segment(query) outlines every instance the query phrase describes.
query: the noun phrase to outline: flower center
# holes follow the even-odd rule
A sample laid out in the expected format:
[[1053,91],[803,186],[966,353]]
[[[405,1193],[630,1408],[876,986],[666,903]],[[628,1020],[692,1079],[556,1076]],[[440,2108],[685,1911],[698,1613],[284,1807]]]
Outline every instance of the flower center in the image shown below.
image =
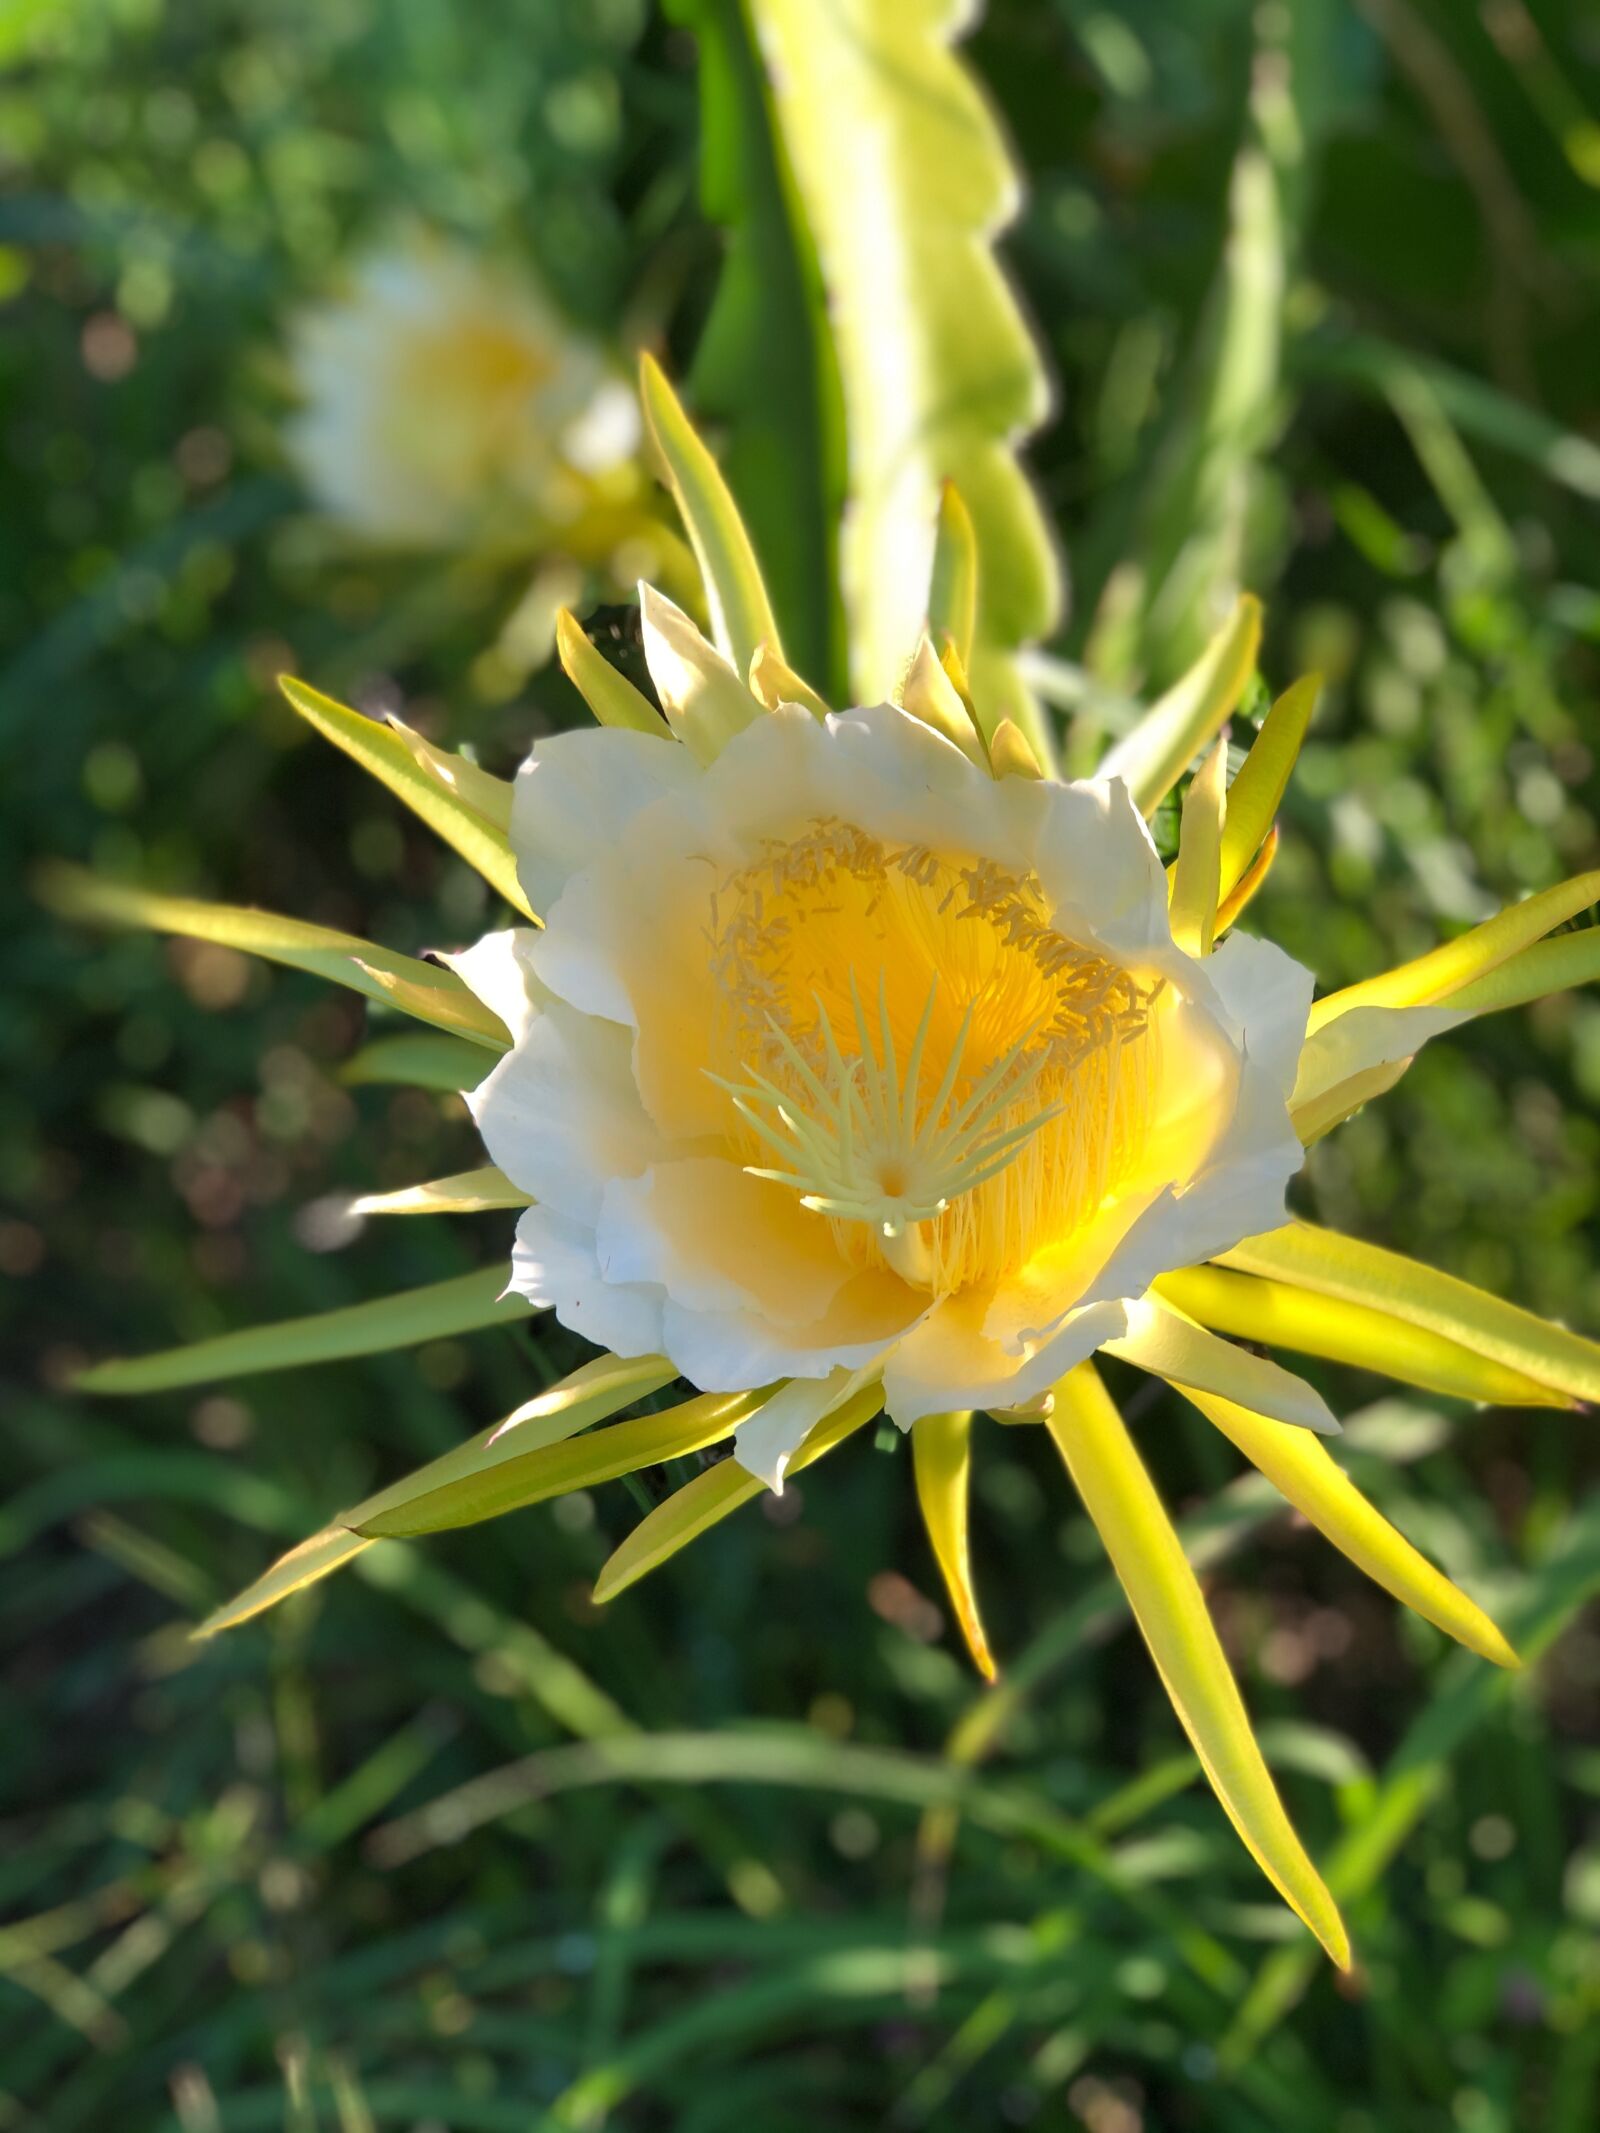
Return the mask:
[[1130,1169],[1146,1137],[1158,1045],[1150,1011],[1156,988],[1050,927],[1038,880],[988,862],[882,842],[839,820],[823,820],[721,880],[711,895],[709,934],[720,1009],[712,1047],[750,1171],[785,1184],[832,1226],[841,1251],[858,1267],[886,1266],[937,1295],[998,1279],[1087,1222]]

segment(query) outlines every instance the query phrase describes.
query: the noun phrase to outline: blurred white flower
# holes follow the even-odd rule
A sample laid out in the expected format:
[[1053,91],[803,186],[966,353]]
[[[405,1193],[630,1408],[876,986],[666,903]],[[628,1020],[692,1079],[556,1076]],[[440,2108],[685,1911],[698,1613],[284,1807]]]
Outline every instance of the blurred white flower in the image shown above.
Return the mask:
[[536,545],[592,550],[588,523],[635,495],[640,430],[636,401],[609,351],[563,318],[533,279],[430,233],[411,231],[354,261],[342,292],[302,312],[290,325],[289,353],[300,409],[286,427],[287,452],[310,493],[327,515],[367,539],[407,547],[447,547],[502,530]]

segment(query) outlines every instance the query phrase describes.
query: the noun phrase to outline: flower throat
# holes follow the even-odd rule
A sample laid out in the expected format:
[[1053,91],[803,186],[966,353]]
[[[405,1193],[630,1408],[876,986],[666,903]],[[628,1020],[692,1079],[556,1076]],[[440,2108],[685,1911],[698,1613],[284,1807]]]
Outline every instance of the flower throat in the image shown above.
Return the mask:
[[838,819],[821,819],[721,880],[710,896],[708,935],[720,1009],[713,1045],[751,1172],[787,1186],[831,1225],[842,1253],[859,1268],[886,1267],[938,1295],[999,1279],[1080,1227],[1125,1177],[1144,1142],[1156,1067],[1155,987],[1049,927],[1039,881],[988,862],[883,842]]

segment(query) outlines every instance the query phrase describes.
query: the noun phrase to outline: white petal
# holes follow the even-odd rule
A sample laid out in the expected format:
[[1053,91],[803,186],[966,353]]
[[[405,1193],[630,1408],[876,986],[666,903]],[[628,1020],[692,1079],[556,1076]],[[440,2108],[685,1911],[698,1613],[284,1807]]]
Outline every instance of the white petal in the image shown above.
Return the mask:
[[677,1305],[704,1312],[754,1311],[792,1330],[817,1320],[851,1273],[823,1219],[802,1209],[789,1187],[751,1176],[726,1157],[693,1157],[657,1164],[638,1177],[608,1182],[597,1226],[598,1259],[607,1279],[658,1283]]
[[1147,828],[1121,779],[1040,785],[1050,804],[1033,865],[1052,908],[1052,924],[1067,937],[1104,949],[1112,958],[1135,964],[1173,956],[1165,871]]
[[608,1180],[635,1177],[671,1152],[640,1101],[632,1072],[630,1034],[617,1025],[578,1013],[551,996],[543,1011],[467,1100],[489,1155],[502,1171],[535,1200],[594,1227]]
[[684,750],[665,746],[653,736],[610,726],[562,733],[538,743],[517,774],[513,791],[511,837],[521,884],[534,910],[546,918],[569,878],[593,860],[612,862],[636,814],[667,794],[681,791],[698,777],[697,766]]
[[929,1307],[929,1299],[883,1272],[857,1274],[844,1284],[821,1317],[807,1326],[783,1325],[754,1311],[726,1312],[697,1311],[669,1301],[663,1310],[661,1352],[668,1354],[685,1377],[706,1391],[734,1391],[787,1378],[821,1378],[840,1364],[854,1371],[876,1364],[890,1346],[914,1327]]
[[1207,961],[1205,968],[1223,1003],[1241,1029],[1250,1063],[1280,1089],[1286,1103],[1292,1090],[1305,1037],[1314,983],[1313,975],[1274,943],[1235,931]]
[[439,960],[451,968],[480,1000],[504,1021],[515,1043],[525,1035],[540,1010],[545,994],[532,968],[532,949],[538,937],[536,928],[512,928],[486,935],[470,948],[455,954],[441,954]]
[[1039,1394],[1127,1325],[1121,1302],[1102,1303],[1072,1314],[1051,1338],[1022,1356],[1011,1354],[983,1333],[989,1298],[970,1292],[946,1299],[894,1349],[884,1369],[885,1405],[892,1419],[904,1430],[925,1414],[959,1409],[1015,1406]]
[[598,1346],[625,1358],[665,1352],[662,1339],[663,1293],[645,1286],[611,1286],[600,1275],[591,1230],[550,1209],[532,1206],[518,1220],[509,1290],[540,1306],[552,1309],[562,1325]]
[[739,1427],[734,1434],[733,1454],[738,1463],[781,1495],[785,1473],[793,1456],[815,1425],[852,1395],[867,1373],[840,1368],[821,1379],[795,1379],[783,1387],[754,1415]]
[[1311,974],[1269,943],[1235,934],[1207,962],[1214,1011],[1196,1002],[1173,1002],[1163,1036],[1163,1084],[1156,1103],[1162,1126],[1145,1163],[1082,1234],[1043,1254],[996,1290],[985,1322],[985,1333],[1013,1354],[1051,1336],[1072,1309],[1109,1300],[1141,1297],[1159,1274],[1193,1264],[1283,1221],[1286,1188],[1305,1158],[1286,1108],[1310,1003]]

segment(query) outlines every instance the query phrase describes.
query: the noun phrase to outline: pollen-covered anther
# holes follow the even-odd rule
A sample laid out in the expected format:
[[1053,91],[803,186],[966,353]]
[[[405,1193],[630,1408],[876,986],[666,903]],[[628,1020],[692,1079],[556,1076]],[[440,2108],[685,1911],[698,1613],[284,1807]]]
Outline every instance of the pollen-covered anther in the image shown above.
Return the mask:
[[1001,1275],[1079,1225],[1124,1173],[1143,1134],[1155,1057],[1150,987],[1049,928],[1036,882],[985,862],[956,862],[921,847],[887,848],[842,823],[817,822],[803,838],[725,881],[712,899],[711,938],[738,1071],[711,1077],[727,1090],[746,1137],[752,1174],[793,1189],[803,1206],[827,1219],[847,1260],[864,1269],[878,1265],[939,1294]]
[[881,1239],[885,1258],[909,1279],[927,1281],[932,1271],[930,1255],[916,1230],[944,1215],[954,1202],[1000,1174],[1061,1107],[1051,1105],[1019,1120],[1012,1113],[1045,1064],[1045,1053],[1025,1057],[1038,1032],[1029,1030],[955,1101],[975,1010],[967,1006],[936,1089],[924,1104],[922,1090],[928,1035],[940,982],[934,975],[903,1070],[897,1057],[884,977],[881,972],[874,1030],[852,971],[850,986],[859,1051],[846,1060],[820,1001],[816,1004],[827,1057],[819,1073],[773,1017],[768,1026],[810,1103],[803,1105],[761,1073],[729,1088],[742,1118],[781,1160],[780,1166],[749,1164],[750,1174],[790,1185],[808,1209],[842,1221],[869,1224]]

